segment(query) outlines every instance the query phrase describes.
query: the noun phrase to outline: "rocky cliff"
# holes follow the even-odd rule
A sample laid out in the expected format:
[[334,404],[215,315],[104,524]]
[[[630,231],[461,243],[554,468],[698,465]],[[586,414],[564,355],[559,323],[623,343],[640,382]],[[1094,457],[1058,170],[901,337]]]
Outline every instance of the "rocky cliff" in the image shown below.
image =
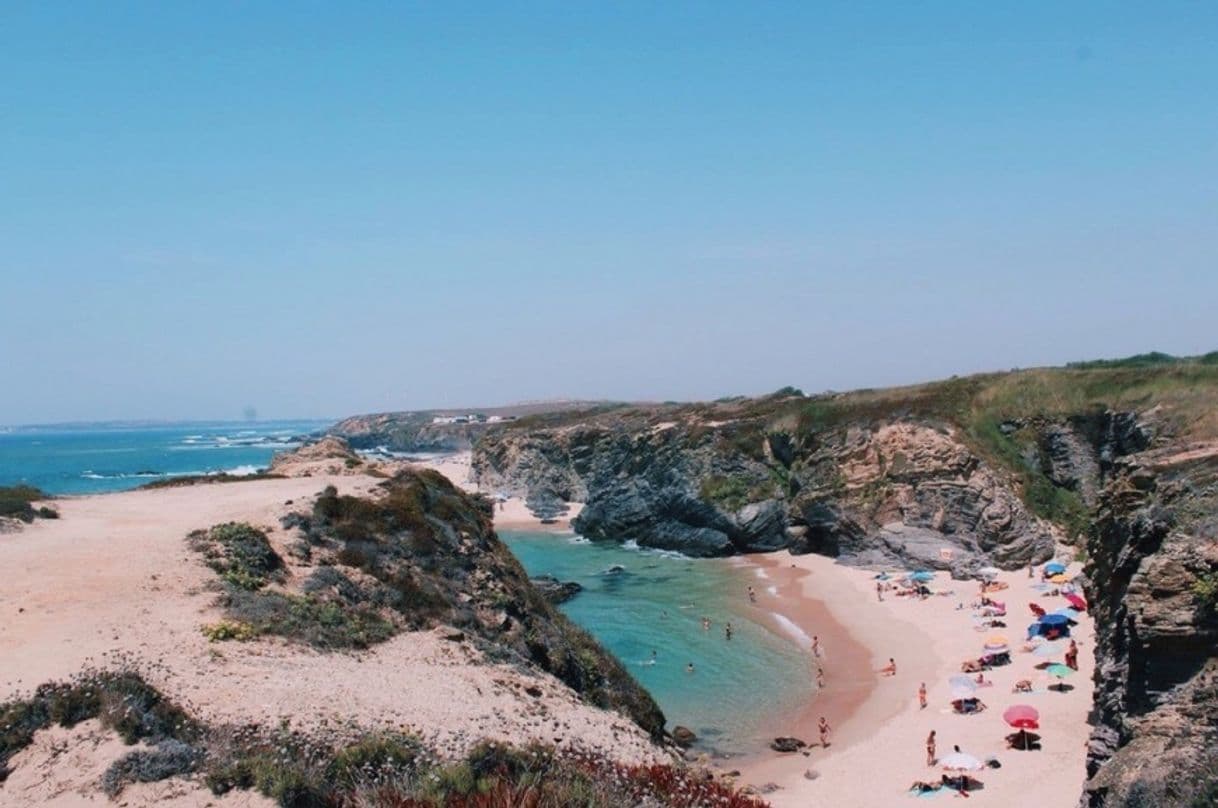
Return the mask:
[[526,496],[546,492],[587,503],[575,526],[589,537],[625,539],[695,555],[723,555],[788,547],[800,552],[821,552],[861,563],[898,561],[962,569],[987,562],[1013,567],[1050,557],[1060,530],[1025,507],[1012,474],[981,457],[958,427],[946,420],[918,416],[849,419],[824,429],[811,428],[791,415],[805,400],[786,396],[771,401],[730,403],[707,408],[613,412],[577,423],[536,430],[506,430],[485,436],[474,453],[474,473],[482,486]]
[[1218,676],[1218,442],[1165,446],[1115,459],[1112,478],[1100,495],[1095,530],[1089,543],[1089,594],[1097,624],[1096,724],[1089,747],[1088,780],[1082,805],[1088,808],[1110,806],[1213,805],[1218,799]]

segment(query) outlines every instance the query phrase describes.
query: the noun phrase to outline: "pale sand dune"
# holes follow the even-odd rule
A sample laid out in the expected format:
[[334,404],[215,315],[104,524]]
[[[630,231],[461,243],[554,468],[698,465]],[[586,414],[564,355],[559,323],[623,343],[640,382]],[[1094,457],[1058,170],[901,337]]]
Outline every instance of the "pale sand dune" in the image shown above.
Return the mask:
[[[954,581],[940,573],[931,588],[954,590],[954,596],[917,600],[887,595],[878,603],[872,573],[839,566],[824,556],[792,556],[786,552],[750,558],[777,578],[784,568],[788,573],[777,597],[761,593],[759,606],[783,613],[825,644],[826,690],[787,726],[774,727],[776,734],[791,734],[816,744],[816,718],[825,714],[834,730],[829,751],[814,746],[809,756],[771,754],[743,765],[742,784],[777,784],[781,789],[766,796],[776,808],[813,804],[868,807],[905,804],[907,787],[915,780],[938,780],[940,769],[926,766],[925,739],[931,728],[937,731],[939,756],[951,752],[954,745],[979,758],[996,755],[1003,768],[975,773],[986,787],[971,798],[995,806],[1037,805],[1043,808],[1076,807],[1085,777],[1085,745],[1090,729],[1086,721],[1092,700],[1093,625],[1086,615],[1073,633],[1080,646],[1079,671],[1066,680],[1076,688],[1066,694],[1044,690],[1052,680],[1033,667],[1043,659],[1020,651],[1027,625],[1035,620],[1026,604],[1036,600],[1051,611],[1067,605],[1063,599],[1032,591],[1025,572],[1002,574],[999,579],[1011,587],[990,597],[1008,604],[1007,628],[977,631],[969,604],[978,598],[978,583]],[[1004,633],[1012,643],[1014,663],[985,673],[994,684],[976,691],[989,710],[970,717],[951,712],[947,681],[964,659],[980,657],[986,636]],[[1030,704],[1041,712],[1042,751],[1023,752],[1005,749],[1004,737],[1012,731],[1002,719],[1003,709],[1014,704]],[[1011,693],[1015,680],[1030,678],[1038,691],[1032,694]],[[877,672],[893,656],[899,669],[896,677],[882,677]],[[929,707],[919,710],[916,692],[921,681],[927,684]],[[944,792],[933,799],[954,800]],[[818,776],[810,780],[804,774],[810,769]]]
[[[330,483],[345,493],[372,491],[381,480],[360,475],[249,481],[70,498],[57,501],[60,520],[39,520],[17,533],[0,535],[0,567],[6,574],[0,593],[0,702],[28,692],[45,681],[67,678],[89,665],[110,665],[116,651],[132,659],[150,682],[208,721],[263,722],[272,725],[289,716],[296,727],[350,725],[414,729],[444,752],[459,752],[484,736],[526,742],[532,739],[598,749],[622,760],[654,759],[658,751],[629,719],[584,705],[569,688],[546,674],[526,675],[509,666],[486,663],[468,644],[445,641],[438,632],[405,633],[360,654],[324,654],[272,638],[249,643],[208,643],[199,628],[222,617],[207,586],[215,577],[185,545],[188,531],[226,521],[247,521],[265,529],[280,553],[293,536],[279,527],[279,517],[294,506],[308,510],[310,498]],[[522,693],[529,684],[539,684],[545,695],[536,700]],[[290,583],[297,584],[311,569],[293,566]],[[0,788],[0,804],[12,804],[12,790]]]

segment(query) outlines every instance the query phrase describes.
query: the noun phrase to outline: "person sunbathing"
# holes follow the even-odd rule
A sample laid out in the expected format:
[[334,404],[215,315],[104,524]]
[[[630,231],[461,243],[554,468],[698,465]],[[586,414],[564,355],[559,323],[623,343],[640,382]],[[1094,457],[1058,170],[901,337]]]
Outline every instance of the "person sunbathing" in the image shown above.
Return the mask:
[[914,782],[909,788],[910,791],[916,791],[919,795],[936,791],[940,788],[940,784],[934,784],[919,780]]
[[968,660],[961,664],[961,671],[965,673],[977,673],[985,670],[984,664],[979,660]]
[[1026,679],[1022,679],[1015,682],[1012,692],[1015,693],[1028,693],[1032,692],[1032,684],[1031,680]]

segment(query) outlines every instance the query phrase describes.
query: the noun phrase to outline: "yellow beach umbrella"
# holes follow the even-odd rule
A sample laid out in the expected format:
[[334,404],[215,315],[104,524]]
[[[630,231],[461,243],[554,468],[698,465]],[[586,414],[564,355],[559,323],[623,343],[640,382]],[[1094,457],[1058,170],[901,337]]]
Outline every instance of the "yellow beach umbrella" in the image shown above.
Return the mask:
[[1069,578],[1063,574],[1059,574],[1049,578],[1049,581],[1056,584],[1064,584],[1069,582]]

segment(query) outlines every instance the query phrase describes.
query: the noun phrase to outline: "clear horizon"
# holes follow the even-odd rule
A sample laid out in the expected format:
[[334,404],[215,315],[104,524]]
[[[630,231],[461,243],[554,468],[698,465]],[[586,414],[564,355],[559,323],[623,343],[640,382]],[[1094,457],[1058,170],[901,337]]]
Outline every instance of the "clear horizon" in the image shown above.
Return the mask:
[[370,412],[450,408],[544,399],[702,400],[796,386],[809,393],[920,382],[957,375],[1143,353],[1199,354],[1218,348],[1213,314],[1218,278],[1218,5],[1112,3],[900,6],[854,3],[741,5],[667,4],[460,6],[373,4],[350,9],[290,5],[175,7],[146,3],[61,9],[45,3],[7,9],[0,35],[4,70],[0,214],[0,347],[7,382],[0,423],[233,420],[252,407],[266,420],[325,419]]

